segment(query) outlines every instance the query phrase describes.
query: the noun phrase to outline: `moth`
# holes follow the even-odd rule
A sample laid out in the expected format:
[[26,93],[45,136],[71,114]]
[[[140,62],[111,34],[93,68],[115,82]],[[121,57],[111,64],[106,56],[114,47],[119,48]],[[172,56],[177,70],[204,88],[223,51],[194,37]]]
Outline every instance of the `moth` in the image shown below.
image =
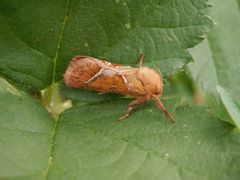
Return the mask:
[[113,64],[107,61],[98,59],[92,57],[79,55],[74,57],[68,66],[64,76],[65,83],[69,86],[74,88],[87,89],[105,93],[109,92],[116,93],[136,98],[128,104],[128,108],[126,112],[118,120],[123,120],[129,117],[130,113],[133,111],[133,107],[143,102],[148,101],[152,98],[155,102],[156,106],[169,117],[170,121],[173,123],[175,122],[174,118],[168,111],[160,99],[162,92],[163,86],[161,73],[154,70],[148,67],[143,66],[144,54],[141,54],[138,67],[125,66],[118,64]]

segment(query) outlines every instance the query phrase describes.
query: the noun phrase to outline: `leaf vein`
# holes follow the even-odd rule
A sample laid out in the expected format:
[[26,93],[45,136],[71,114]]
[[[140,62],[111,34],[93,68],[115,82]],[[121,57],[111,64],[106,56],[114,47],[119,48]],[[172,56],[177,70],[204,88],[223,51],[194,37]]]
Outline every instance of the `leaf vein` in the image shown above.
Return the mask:
[[[63,34],[66,24],[68,17],[69,10],[70,0],[67,0],[66,3],[65,13],[64,18],[62,25],[61,31],[57,45],[57,47],[55,57],[53,60],[54,64],[53,65],[53,73],[52,82],[51,86],[53,86],[55,82],[56,67],[59,54],[59,50],[61,45],[61,43],[63,39]],[[53,161],[53,152],[56,133],[56,130],[58,126],[58,120],[55,120],[53,131],[52,130],[51,144],[50,148],[49,153],[48,163],[45,170],[44,170],[43,174],[45,178],[45,179],[49,179],[48,178],[49,171]]]

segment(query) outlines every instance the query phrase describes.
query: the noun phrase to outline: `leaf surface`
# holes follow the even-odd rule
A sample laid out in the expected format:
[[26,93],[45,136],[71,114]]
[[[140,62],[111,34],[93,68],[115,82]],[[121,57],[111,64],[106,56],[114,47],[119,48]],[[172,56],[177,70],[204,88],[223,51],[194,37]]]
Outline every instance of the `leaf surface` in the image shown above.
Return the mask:
[[[67,93],[69,98],[93,103],[75,105],[70,109],[61,114],[58,120],[54,121],[38,101],[0,79],[0,179],[95,179],[164,179],[217,179],[239,179],[240,175],[239,168],[240,164],[239,159],[240,138],[238,129],[228,123],[220,121],[206,107],[189,105],[182,98],[164,97],[163,102],[178,121],[174,124],[150,102],[138,106],[127,121],[117,122],[116,119],[126,111],[129,100],[106,96],[95,96],[91,93],[78,95],[77,91]],[[144,52],[146,56],[146,65],[160,69],[165,77],[174,73],[185,64],[193,59],[186,49],[194,46],[202,41],[204,33],[208,30],[213,22],[205,16],[208,5],[206,0],[168,0],[154,1],[144,0],[140,2],[136,0],[125,1],[121,0],[109,1],[89,0],[52,0],[35,1],[25,0],[1,0],[0,5],[0,42],[0,74],[10,82],[18,87],[25,89],[43,89],[61,80],[67,65],[74,55],[83,54],[105,59],[117,63],[136,65],[140,52]],[[230,101],[223,92],[223,98],[228,106]]]
[[240,138],[239,133],[231,124],[220,121],[214,116],[209,114],[208,109],[204,107],[188,105],[179,98],[164,99],[164,103],[177,120],[176,124],[171,124],[168,118],[151,103],[144,104],[136,108],[128,120],[121,122],[115,121],[127,108],[128,100],[120,100],[98,104],[76,106],[63,113],[58,121],[54,122],[40,105],[29,97],[17,91],[9,90],[9,86],[5,86],[4,82],[0,81],[0,107],[0,135],[0,179],[7,179],[97,179],[147,179],[192,179],[239,179],[239,168],[240,164],[239,159]]
[[45,175],[50,163],[50,155],[52,144],[52,139],[54,127],[54,120],[50,118],[46,110],[39,103],[34,101],[31,97],[14,89],[1,79],[0,82],[1,89],[0,90],[0,138],[0,179],[44,179]]
[[204,15],[207,5],[205,0],[188,0],[154,1],[142,0],[140,4],[137,0],[126,1],[118,0],[114,1],[110,0],[99,1],[99,0],[88,1],[66,0],[52,1],[46,0],[36,2],[28,0],[19,1],[17,0],[2,0],[0,8],[1,31],[0,36],[1,43],[0,50],[0,72],[3,76],[24,89],[43,89],[52,83],[57,82],[62,79],[62,75],[72,57],[79,54],[92,56],[107,59],[112,62],[125,64],[136,65],[140,52],[146,53],[146,65],[160,69],[165,76],[174,73],[185,64],[192,60],[191,55],[184,50],[194,46],[203,40],[203,34],[208,30],[212,23],[212,21]]
[[179,105],[180,98],[163,101],[174,115],[177,120],[176,124],[171,124],[167,118],[151,103],[140,107],[133,113],[129,119],[123,122],[117,122],[116,120],[126,109],[127,101],[110,102],[99,105],[77,106],[63,113],[59,121],[56,133],[55,145],[53,149],[53,162],[49,172],[49,179],[67,179],[71,178],[76,179],[147,179],[187,179],[238,179],[239,175],[239,161],[235,160],[239,158],[240,139],[239,132],[234,130],[234,127],[228,123],[222,122],[213,116],[209,115],[206,108],[187,105]]
[[[223,3],[219,3],[218,1],[213,1],[214,4],[210,14],[213,17],[217,24],[215,26],[208,35],[206,40],[195,48],[191,50],[193,57],[196,61],[188,66],[190,70],[193,80],[205,91],[208,96],[215,97],[211,101],[216,111],[220,118],[233,123],[235,120],[232,119],[232,117],[226,117],[225,109],[222,105],[221,94],[216,90],[218,85],[224,88],[235,103],[240,104],[240,95],[239,97],[240,89],[240,77],[238,73],[240,65],[240,28],[239,30],[240,22],[239,9],[237,5],[237,1],[233,0],[231,1],[227,1]],[[224,10],[228,15],[226,16],[223,12]]]

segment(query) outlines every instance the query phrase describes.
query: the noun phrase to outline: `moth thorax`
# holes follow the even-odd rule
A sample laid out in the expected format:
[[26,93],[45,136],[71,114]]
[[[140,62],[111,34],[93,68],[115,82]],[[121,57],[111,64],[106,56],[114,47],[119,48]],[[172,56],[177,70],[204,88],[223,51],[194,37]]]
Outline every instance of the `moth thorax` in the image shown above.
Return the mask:
[[147,90],[151,92],[151,94],[161,94],[162,92],[162,79],[161,74],[154,70],[150,68],[146,67],[140,67],[138,71],[138,77]]

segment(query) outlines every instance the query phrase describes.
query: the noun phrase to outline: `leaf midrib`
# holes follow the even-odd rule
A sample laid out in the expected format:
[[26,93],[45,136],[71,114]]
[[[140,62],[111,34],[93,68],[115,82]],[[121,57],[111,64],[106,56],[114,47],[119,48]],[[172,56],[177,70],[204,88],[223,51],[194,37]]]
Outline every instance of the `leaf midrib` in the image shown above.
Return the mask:
[[[58,41],[57,45],[56,50],[55,56],[53,60],[53,68],[52,81],[50,87],[50,89],[52,85],[53,87],[55,83],[55,80],[56,68],[59,55],[59,49],[60,49],[63,38],[63,35],[67,20],[68,20],[69,8],[70,0],[67,0],[66,3],[64,18],[63,23],[62,21],[62,26]],[[53,154],[54,144],[56,133],[56,129],[58,125],[58,119],[55,119],[55,121],[52,133],[51,140],[51,144],[49,152],[48,162],[46,167],[44,171],[43,170],[43,174],[46,180],[47,179],[48,179],[49,170],[52,164],[53,158]],[[54,91],[54,90],[55,89],[51,90]]]

